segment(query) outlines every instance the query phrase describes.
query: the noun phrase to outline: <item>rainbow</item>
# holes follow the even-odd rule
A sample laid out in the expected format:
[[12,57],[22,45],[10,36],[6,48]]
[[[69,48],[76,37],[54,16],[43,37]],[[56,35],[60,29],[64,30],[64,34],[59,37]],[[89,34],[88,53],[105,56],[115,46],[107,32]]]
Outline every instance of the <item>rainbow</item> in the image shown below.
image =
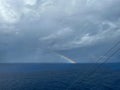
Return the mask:
[[64,55],[60,54],[56,52],[53,53],[55,53],[62,58],[68,61],[69,63],[76,64],[78,62],[74,62],[76,61]]

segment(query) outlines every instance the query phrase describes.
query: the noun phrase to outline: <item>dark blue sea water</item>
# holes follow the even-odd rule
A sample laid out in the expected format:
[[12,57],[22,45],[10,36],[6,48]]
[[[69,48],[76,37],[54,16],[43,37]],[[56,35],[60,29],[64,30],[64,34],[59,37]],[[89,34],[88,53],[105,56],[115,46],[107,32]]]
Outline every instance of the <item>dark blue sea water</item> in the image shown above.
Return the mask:
[[83,64],[37,64],[33,63],[35,64],[0,64],[0,90],[120,90],[120,63],[116,63],[100,64],[89,63]]

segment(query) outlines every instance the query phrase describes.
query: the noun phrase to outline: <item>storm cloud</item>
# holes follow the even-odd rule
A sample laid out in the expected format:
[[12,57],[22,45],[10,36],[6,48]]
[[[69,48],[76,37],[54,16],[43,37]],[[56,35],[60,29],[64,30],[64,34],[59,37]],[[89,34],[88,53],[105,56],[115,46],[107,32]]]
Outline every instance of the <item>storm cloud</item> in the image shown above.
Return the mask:
[[[3,57],[7,56],[7,57],[11,58],[18,55],[19,56],[21,52],[25,52],[22,56],[22,57],[26,56],[28,60],[30,57],[28,58],[29,55],[33,55],[36,56],[36,52],[38,52],[38,47],[39,48],[43,50],[39,50],[39,53],[42,52],[40,55],[42,56],[44,52],[42,51],[54,51],[69,50],[77,48],[85,48],[91,46],[93,46],[97,44],[108,43],[117,39],[120,37],[120,5],[119,7],[120,1],[118,0],[14,0],[16,1],[10,0],[0,0],[0,49],[1,47],[0,53],[4,52]],[[14,54],[17,53],[17,55]],[[12,54],[13,51],[13,56]]]

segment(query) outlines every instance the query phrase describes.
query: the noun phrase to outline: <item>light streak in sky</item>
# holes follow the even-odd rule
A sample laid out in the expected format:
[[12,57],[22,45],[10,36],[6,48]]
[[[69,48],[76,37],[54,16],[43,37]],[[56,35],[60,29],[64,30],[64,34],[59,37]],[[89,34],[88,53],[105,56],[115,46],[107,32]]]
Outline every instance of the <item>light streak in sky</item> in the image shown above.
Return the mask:
[[78,62],[76,62],[72,59],[68,57],[63,55],[56,52],[55,52],[57,55],[71,63],[76,64]]

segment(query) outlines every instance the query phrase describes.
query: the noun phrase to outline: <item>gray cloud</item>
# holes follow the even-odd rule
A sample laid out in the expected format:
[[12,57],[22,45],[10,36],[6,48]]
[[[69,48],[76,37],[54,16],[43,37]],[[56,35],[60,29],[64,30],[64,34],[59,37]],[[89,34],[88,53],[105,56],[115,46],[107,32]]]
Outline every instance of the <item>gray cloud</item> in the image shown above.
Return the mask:
[[[36,52],[36,48],[40,48],[57,51],[58,50],[67,50],[76,48],[85,47],[91,46],[100,43],[109,42],[112,40],[116,40],[120,35],[120,15],[119,11],[120,9],[120,5],[119,7],[120,1],[118,0],[66,0],[15,0],[17,1],[9,0],[0,0],[0,44],[1,42],[0,48],[2,48],[7,52],[13,48],[18,49],[22,48],[26,50],[27,51],[20,51],[28,53],[27,50],[26,48],[31,49],[29,48],[34,48],[33,52]],[[15,53],[14,50],[13,53]]]

